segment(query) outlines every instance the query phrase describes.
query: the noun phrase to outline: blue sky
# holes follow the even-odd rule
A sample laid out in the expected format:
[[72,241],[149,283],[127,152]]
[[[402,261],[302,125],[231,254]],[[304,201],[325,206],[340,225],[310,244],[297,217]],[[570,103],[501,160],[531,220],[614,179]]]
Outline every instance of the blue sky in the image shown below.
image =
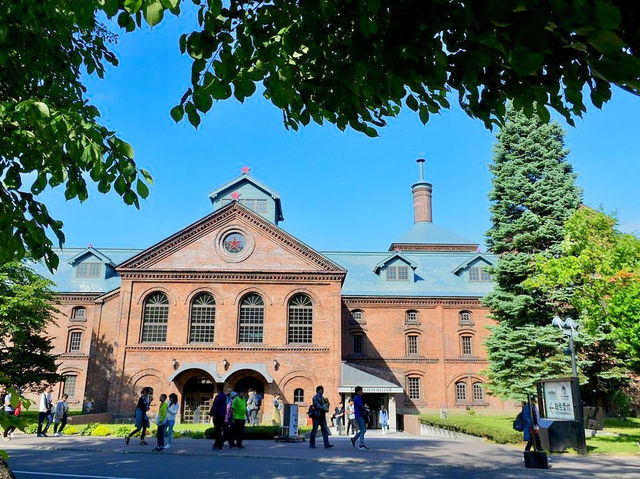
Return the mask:
[[[240,174],[241,166],[250,166],[252,175],[281,194],[285,220],[280,226],[317,250],[386,250],[391,242],[412,226],[413,216],[410,186],[419,178],[415,158],[426,157],[426,179],[433,184],[433,222],[482,244],[489,222],[487,195],[491,180],[487,167],[495,138],[478,120],[470,119],[455,105],[423,126],[409,110],[390,122],[375,140],[353,131],[341,132],[331,125],[312,125],[297,132],[284,130],[281,112],[258,95],[241,104],[234,99],[215,104],[196,131],[186,120],[176,125],[168,114],[189,84],[190,60],[178,52],[178,36],[189,28],[189,20],[169,18],[153,29],[121,34],[115,49],[121,66],[109,70],[105,80],[87,79],[88,96],[101,112],[105,123],[134,147],[138,165],[149,170],[155,179],[150,196],[139,209],[125,206],[115,193],[102,195],[92,188],[88,202],[65,201],[62,190],[49,191],[43,196],[55,218],[63,220],[68,247],[148,247],[212,211],[207,193]],[[587,204],[617,213],[623,231],[640,231],[640,211],[638,198],[640,137],[637,119],[640,112],[640,99],[617,89],[613,100],[600,111],[592,107],[575,128],[562,124],[567,131],[565,140]]]

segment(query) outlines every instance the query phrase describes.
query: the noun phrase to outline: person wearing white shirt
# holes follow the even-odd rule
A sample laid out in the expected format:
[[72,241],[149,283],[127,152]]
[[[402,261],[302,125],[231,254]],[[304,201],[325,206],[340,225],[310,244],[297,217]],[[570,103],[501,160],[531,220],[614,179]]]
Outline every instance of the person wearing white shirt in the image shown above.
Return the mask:
[[169,400],[166,413],[167,425],[166,429],[165,434],[166,439],[164,449],[168,449],[171,447],[173,431],[177,414],[179,410],[178,397],[174,392],[169,395]]
[[[51,405],[51,393],[53,392],[53,388],[50,384],[40,396],[39,411],[37,437],[47,437],[46,433],[52,421]],[[43,425],[45,419],[47,420],[46,425],[43,430],[42,424]]]

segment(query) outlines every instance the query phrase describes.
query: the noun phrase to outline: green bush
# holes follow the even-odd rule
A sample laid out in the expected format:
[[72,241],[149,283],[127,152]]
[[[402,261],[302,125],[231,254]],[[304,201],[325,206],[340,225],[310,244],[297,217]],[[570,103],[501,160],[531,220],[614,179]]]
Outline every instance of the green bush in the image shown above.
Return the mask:
[[97,428],[100,424],[98,423],[89,423],[84,427],[80,433],[83,436],[91,436],[93,432],[93,430]]
[[67,435],[72,435],[77,434],[80,432],[78,428],[72,425],[67,425],[69,426],[65,426],[63,433]]
[[429,425],[443,429],[485,438],[500,444],[516,444],[522,442],[523,438],[523,434],[512,429],[512,424],[513,418],[509,417],[500,417],[471,415],[451,415],[446,419],[442,419],[438,416],[434,415],[422,415],[419,420],[423,424]]
[[115,430],[113,433],[113,436],[118,437],[125,437],[133,430],[131,425],[119,425]]
[[194,439],[200,439],[205,438],[205,433],[201,431],[196,431],[192,432],[190,437]]
[[111,431],[109,427],[105,425],[98,425],[98,426],[94,428],[91,432],[91,436],[95,436],[102,437],[111,435]]
[[27,425],[25,429],[24,430],[25,433],[30,434],[36,434],[37,432],[38,427],[37,423],[34,423]]
[[612,395],[611,399],[615,407],[617,417],[622,419],[626,419],[629,414],[631,401],[631,398],[621,390],[616,390]]

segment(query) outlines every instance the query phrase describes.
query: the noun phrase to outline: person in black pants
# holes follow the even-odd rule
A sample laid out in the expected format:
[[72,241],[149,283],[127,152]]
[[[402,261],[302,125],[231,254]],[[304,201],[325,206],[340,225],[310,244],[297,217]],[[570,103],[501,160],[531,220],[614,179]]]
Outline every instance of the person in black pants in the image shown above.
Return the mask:
[[[40,397],[38,422],[37,437],[47,437],[46,433],[52,421],[52,414],[51,410],[52,406],[51,401],[51,393],[53,392],[53,388],[50,384],[43,393],[41,393]],[[44,428],[42,426],[46,418],[46,424]]]
[[223,433],[227,408],[227,398],[223,391],[224,391],[224,386],[220,383],[217,387],[217,394],[214,399],[209,413],[214,423],[214,442],[212,448],[213,450],[222,451],[224,442]]

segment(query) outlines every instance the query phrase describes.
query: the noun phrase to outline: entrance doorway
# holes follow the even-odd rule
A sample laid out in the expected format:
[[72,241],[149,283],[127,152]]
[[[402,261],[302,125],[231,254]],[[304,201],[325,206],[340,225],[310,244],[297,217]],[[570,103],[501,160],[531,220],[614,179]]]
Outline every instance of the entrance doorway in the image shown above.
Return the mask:
[[186,381],[183,387],[183,393],[182,422],[187,423],[210,423],[209,413],[215,385],[211,378],[203,374],[193,376]]
[[264,386],[261,380],[253,376],[244,376],[234,383],[236,384],[231,383],[233,390],[237,392],[243,389],[248,392],[250,390],[255,390],[259,394],[264,397]]
[[[379,416],[381,406],[384,406],[387,411],[389,410],[389,394],[371,393],[364,393],[362,397],[365,408],[368,408],[371,414],[371,422],[368,426],[369,429],[380,429]],[[349,398],[353,398],[353,393],[342,393],[342,402],[346,407]]]

